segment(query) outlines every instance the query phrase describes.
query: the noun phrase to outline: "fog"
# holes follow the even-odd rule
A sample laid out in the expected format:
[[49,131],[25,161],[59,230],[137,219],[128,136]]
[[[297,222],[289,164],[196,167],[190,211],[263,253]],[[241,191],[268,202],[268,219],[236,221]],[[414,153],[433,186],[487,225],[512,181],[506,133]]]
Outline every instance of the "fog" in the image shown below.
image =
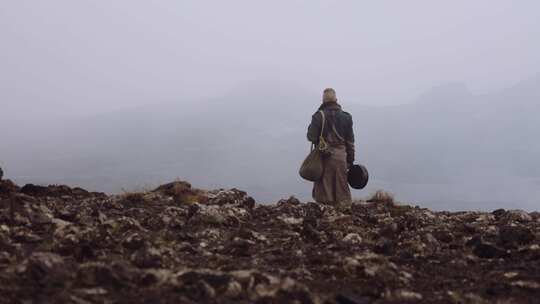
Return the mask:
[[408,1],[404,2],[330,1],[225,1],[20,1],[3,2],[0,8],[0,164],[6,176],[19,183],[63,183],[111,193],[147,189],[176,178],[189,180],[197,187],[236,187],[250,192],[258,201],[268,202],[292,195],[309,200],[311,185],[299,179],[297,169],[309,147],[304,135],[310,118],[320,102],[322,89],[333,86],[343,107],[354,116],[357,141],[357,159],[371,170],[369,189],[352,193],[361,198],[380,187],[394,193],[399,200],[437,209],[478,209],[511,208],[536,209],[540,200],[539,126],[540,104],[540,4],[536,1]]

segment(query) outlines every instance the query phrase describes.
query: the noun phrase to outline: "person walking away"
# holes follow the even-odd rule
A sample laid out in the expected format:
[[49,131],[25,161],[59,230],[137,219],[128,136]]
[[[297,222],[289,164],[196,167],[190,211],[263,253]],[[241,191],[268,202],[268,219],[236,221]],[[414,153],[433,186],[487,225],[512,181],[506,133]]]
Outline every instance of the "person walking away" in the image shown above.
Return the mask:
[[343,204],[350,204],[352,199],[347,177],[348,168],[353,165],[355,154],[353,124],[352,115],[342,110],[341,104],[338,104],[335,90],[331,88],[326,88],[323,93],[323,99],[318,111],[312,115],[312,119],[308,128],[307,139],[317,146],[319,143],[319,139],[323,122],[323,118],[320,111],[324,112],[324,119],[325,123],[322,135],[328,146],[328,150],[323,159],[323,174],[320,180],[314,182],[312,195],[314,200],[319,203],[333,205],[337,207]]

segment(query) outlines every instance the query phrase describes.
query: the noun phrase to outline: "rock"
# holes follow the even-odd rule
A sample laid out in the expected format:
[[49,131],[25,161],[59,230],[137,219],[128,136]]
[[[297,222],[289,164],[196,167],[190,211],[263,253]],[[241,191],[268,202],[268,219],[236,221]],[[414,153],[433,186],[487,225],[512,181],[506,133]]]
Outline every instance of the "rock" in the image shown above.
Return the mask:
[[258,204],[244,192],[236,189],[207,191],[195,189],[185,182],[175,182],[163,185],[150,192],[106,196],[60,185],[44,186],[27,185],[22,194],[17,186],[6,180],[0,180],[0,299],[7,303],[325,303],[489,303],[494,302],[529,303],[540,297],[540,290],[537,286],[540,255],[538,214],[501,210],[491,212],[437,212],[422,208],[379,201],[353,202],[347,210],[316,203],[303,203],[293,197],[271,204]]
[[356,233],[349,233],[342,239],[343,243],[353,246],[353,245],[357,245],[361,243],[362,242],[362,238]]
[[226,289],[223,294],[225,297],[232,298],[237,298],[242,294],[243,290],[242,286],[238,282],[231,280],[228,284]]
[[448,243],[452,242],[454,238],[452,233],[448,231],[444,230],[436,230],[433,235],[435,236],[435,238],[441,242]]
[[208,204],[217,205],[231,205],[241,207],[250,210],[255,206],[255,201],[252,197],[248,196],[246,192],[237,189],[225,190],[221,190],[215,191],[209,191],[209,197]]
[[234,256],[247,257],[252,255],[254,251],[255,247],[255,242],[248,240],[236,237],[226,245],[225,246],[224,252],[225,252]]
[[398,224],[394,222],[392,223],[390,223],[383,226],[380,232],[380,235],[387,238],[391,238],[395,237],[397,232],[399,231]]
[[497,209],[492,212],[492,213],[496,218],[498,220],[504,215],[506,214],[506,210],[504,209]]
[[482,237],[479,235],[474,235],[473,237],[468,240],[465,244],[467,246],[472,247],[477,246],[483,243]]
[[210,225],[221,225],[226,224],[227,220],[227,216],[222,212],[218,206],[208,205],[210,206],[203,205],[199,205],[196,212],[190,219],[190,223],[197,223],[201,224],[202,223]]
[[151,247],[142,247],[131,255],[131,260],[133,264],[141,268],[156,268],[161,266],[162,261],[162,257],[161,252],[157,248]]
[[205,270],[200,270],[198,271],[189,271],[180,275],[178,280],[185,290],[196,295],[194,298],[200,300],[207,298],[213,298],[220,296],[237,297],[242,291],[242,286],[229,275],[221,272]]
[[[72,189],[72,195],[78,197],[89,197],[93,194],[86,190],[78,187],[76,187]],[[99,193],[94,193],[94,195],[103,195],[105,194]]]
[[292,196],[287,199],[283,199],[279,201],[278,201],[277,205],[278,207],[291,206],[297,206],[301,204],[301,203],[298,199],[293,196]]
[[14,261],[13,260],[13,259],[9,253],[5,251],[0,251],[0,268],[4,268],[4,267]]
[[279,219],[284,223],[288,225],[299,225],[303,223],[303,218],[288,217],[286,216],[280,216]]
[[532,221],[532,217],[526,212],[522,210],[509,210],[500,216],[500,218],[507,222],[511,222],[515,221],[522,222],[528,222]]
[[374,248],[374,252],[379,254],[388,255],[394,255],[396,252],[396,245],[394,241],[386,239],[383,239],[378,242]]
[[79,266],[77,274],[77,282],[82,286],[94,286],[99,285],[118,284],[117,278],[115,278],[112,268],[108,265],[104,263],[100,262],[90,262]]
[[123,240],[122,245],[127,248],[131,250],[135,250],[140,248],[145,244],[145,240],[144,239],[140,234],[135,232],[129,235]]
[[519,275],[519,273],[515,272],[505,272],[503,276],[508,279],[514,278],[515,277]]
[[475,245],[473,251],[473,253],[477,256],[481,258],[496,258],[504,256],[506,252],[503,250],[491,244],[482,242],[480,243]]
[[540,289],[540,283],[533,281],[518,281],[510,283],[512,284],[510,285],[515,286],[526,289],[536,290]]
[[43,197],[52,194],[49,188],[45,186],[36,185],[32,184],[26,184],[21,188],[20,192],[27,195],[37,197]]
[[390,294],[390,298],[395,300],[406,301],[418,301],[423,299],[423,296],[419,293],[406,290],[398,290],[398,291],[391,293]]
[[302,234],[306,240],[313,241],[311,242],[319,243],[323,238],[324,237],[322,233],[317,230],[313,225],[309,223],[304,220],[302,227]]
[[92,287],[95,286],[108,286],[114,288],[120,288],[128,286],[132,284],[139,278],[139,273],[122,262],[105,263],[101,262],[89,262],[79,266],[76,276],[77,281],[75,282],[80,286]]
[[17,267],[17,272],[31,281],[37,282],[40,284],[64,284],[64,281],[69,277],[69,270],[65,265],[64,259],[57,254],[45,252],[33,252],[22,264]]
[[358,295],[352,292],[344,292],[342,291],[335,296],[335,303],[338,304],[367,304],[372,303],[372,302],[371,298],[366,296]]
[[432,246],[437,246],[439,243],[437,239],[430,233],[427,233],[424,237],[425,241]]
[[525,227],[519,226],[502,226],[499,231],[500,241],[505,247],[510,246],[514,246],[528,244],[532,242],[535,239],[535,235],[531,231],[531,230]]

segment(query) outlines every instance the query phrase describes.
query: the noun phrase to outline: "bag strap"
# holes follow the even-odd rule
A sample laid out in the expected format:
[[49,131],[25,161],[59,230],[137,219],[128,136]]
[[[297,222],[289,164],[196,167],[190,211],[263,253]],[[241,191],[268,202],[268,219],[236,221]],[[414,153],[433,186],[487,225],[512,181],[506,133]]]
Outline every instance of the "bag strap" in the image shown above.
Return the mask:
[[335,125],[332,125],[333,129],[333,130],[335,134],[338,138],[340,140],[344,142],[346,142],[344,138],[340,135],[336,129]]
[[[322,117],[322,125],[320,138],[322,138],[323,134],[323,132],[325,124],[325,118],[324,111],[320,110]],[[340,135],[335,126],[335,122],[332,126],[333,131],[338,138],[340,140],[344,142],[345,142],[345,139]]]
[[323,110],[319,110],[320,114],[321,112],[322,120],[321,131],[320,133],[318,149],[321,150],[325,150],[329,147],[328,146],[323,136],[325,125],[326,120],[325,115]]
[[[325,122],[326,120],[325,115],[323,110],[319,110],[320,113],[322,117],[322,121],[321,130],[319,138],[319,144],[317,148],[321,150],[323,150],[327,148],[327,144],[325,140],[324,139],[323,134],[325,126]],[[315,146],[312,142],[310,149],[312,152],[315,147]]]
[[321,138],[323,137],[323,133],[325,125],[325,115],[323,110],[319,110],[320,114],[321,112],[322,120],[322,124],[321,128],[320,137]]

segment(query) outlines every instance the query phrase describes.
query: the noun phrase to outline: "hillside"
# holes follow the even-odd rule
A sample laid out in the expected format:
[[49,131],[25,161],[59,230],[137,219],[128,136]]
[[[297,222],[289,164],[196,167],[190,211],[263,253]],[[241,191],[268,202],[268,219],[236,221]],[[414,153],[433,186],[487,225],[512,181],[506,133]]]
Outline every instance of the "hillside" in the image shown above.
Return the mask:
[[0,181],[0,302],[5,303],[238,303],[329,303],[534,303],[540,296],[540,214],[501,209],[491,212],[435,212],[428,209],[375,200],[355,202],[350,209],[337,210],[333,207],[301,202],[292,197],[273,204],[258,204],[244,192],[235,189],[206,191],[192,188],[186,181],[165,184],[152,191],[111,196],[65,186],[44,186],[28,185],[21,188],[9,181]]

